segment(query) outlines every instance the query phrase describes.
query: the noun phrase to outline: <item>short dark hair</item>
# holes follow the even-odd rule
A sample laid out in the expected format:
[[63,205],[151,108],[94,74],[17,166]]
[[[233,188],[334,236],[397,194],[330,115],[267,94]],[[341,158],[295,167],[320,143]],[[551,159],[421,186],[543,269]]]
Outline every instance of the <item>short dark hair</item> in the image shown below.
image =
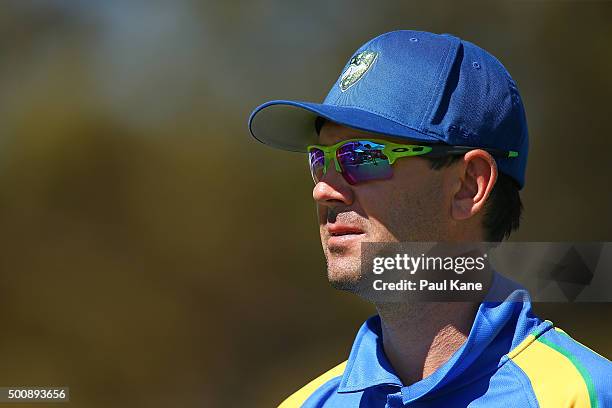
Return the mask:
[[[483,222],[483,226],[485,230],[485,240],[491,242],[500,242],[509,237],[511,233],[519,228],[520,223],[523,210],[523,205],[520,198],[518,182],[506,174],[499,172],[496,182],[485,205],[485,210]],[[433,158],[425,157],[430,163],[432,169],[438,170],[451,165],[461,159],[462,156],[455,155],[438,158]]]
[[[519,184],[512,177],[500,172],[496,182],[485,205],[485,210],[483,222],[483,227],[485,230],[485,240],[489,242],[500,242],[509,237],[512,232],[518,229],[520,224],[523,208],[519,192]],[[432,169],[437,170],[447,167],[460,160],[462,156],[458,155],[451,155],[438,158],[425,157],[430,163]],[[327,120],[319,116],[315,119],[315,129],[318,135],[322,127]]]

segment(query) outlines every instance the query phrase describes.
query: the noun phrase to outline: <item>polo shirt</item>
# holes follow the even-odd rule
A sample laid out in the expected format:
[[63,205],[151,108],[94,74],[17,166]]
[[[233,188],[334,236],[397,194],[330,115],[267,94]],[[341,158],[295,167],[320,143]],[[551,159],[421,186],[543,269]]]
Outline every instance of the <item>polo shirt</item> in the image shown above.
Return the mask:
[[[380,316],[370,317],[361,327],[354,341],[348,360],[326,372],[292,395],[281,404],[279,408],[300,407],[312,408],[351,407],[531,407],[553,408],[612,407],[612,363],[572,338],[548,320],[541,320],[533,314],[530,298],[527,290],[495,272],[491,288],[485,300],[480,304],[467,339],[448,361],[429,376],[413,384],[404,385],[387,359],[383,348]],[[488,298],[506,301],[487,301]]]

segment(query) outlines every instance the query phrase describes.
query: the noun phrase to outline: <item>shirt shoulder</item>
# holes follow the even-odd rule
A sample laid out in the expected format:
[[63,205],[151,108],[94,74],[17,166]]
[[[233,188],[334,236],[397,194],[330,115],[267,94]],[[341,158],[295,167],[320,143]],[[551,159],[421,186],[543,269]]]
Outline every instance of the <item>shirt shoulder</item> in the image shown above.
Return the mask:
[[302,407],[305,402],[310,398],[322,392],[329,393],[334,392],[343,374],[347,364],[347,361],[344,362],[327,371],[316,378],[294,393],[281,403],[278,408],[291,408]]
[[517,366],[527,378],[540,408],[551,407],[603,407],[612,405],[612,364],[609,360],[575,340],[561,329],[554,327],[538,336],[530,335],[507,356]]

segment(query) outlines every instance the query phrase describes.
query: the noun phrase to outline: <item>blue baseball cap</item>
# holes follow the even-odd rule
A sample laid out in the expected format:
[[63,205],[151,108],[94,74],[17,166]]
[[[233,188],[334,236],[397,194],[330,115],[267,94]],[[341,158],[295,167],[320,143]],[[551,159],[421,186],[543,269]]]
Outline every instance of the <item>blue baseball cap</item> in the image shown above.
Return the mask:
[[259,106],[250,115],[248,124],[251,134],[262,143],[284,150],[306,152],[308,145],[319,143],[315,128],[315,118],[320,117],[354,129],[427,143],[440,143],[517,152],[519,156],[496,158],[499,171],[511,176],[523,188],[528,151],[528,133],[525,112],[517,86],[506,69],[495,57],[476,45],[451,35],[405,30],[383,34],[365,43],[351,57],[322,103],[285,100],[273,100]]

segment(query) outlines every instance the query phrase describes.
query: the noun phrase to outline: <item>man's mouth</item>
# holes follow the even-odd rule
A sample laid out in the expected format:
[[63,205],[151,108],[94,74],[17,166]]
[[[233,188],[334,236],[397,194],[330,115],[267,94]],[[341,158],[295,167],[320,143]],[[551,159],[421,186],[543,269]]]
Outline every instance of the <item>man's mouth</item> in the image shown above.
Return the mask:
[[357,228],[349,227],[329,227],[328,230],[331,236],[335,236],[356,235],[363,234],[363,231]]
[[351,243],[351,242],[360,238],[364,235],[364,231],[361,229],[356,227],[344,225],[328,225],[327,230],[330,236],[328,242],[328,246],[345,246]]

